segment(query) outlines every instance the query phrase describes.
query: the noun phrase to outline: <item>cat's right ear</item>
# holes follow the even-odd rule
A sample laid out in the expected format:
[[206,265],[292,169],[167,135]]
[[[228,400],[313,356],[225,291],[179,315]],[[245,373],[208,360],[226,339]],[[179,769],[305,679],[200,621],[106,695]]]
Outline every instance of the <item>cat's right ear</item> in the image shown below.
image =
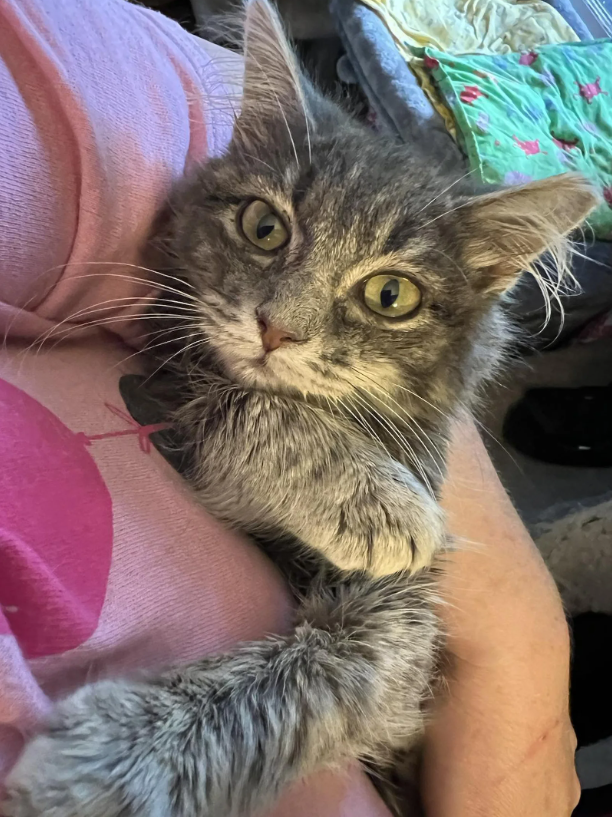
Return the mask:
[[297,61],[277,13],[268,0],[248,0],[245,6],[244,41],[244,78],[241,111],[234,128],[234,141],[250,150],[258,144],[274,145],[283,140],[295,151],[295,145],[303,142],[311,125],[309,111],[300,77],[300,71]]

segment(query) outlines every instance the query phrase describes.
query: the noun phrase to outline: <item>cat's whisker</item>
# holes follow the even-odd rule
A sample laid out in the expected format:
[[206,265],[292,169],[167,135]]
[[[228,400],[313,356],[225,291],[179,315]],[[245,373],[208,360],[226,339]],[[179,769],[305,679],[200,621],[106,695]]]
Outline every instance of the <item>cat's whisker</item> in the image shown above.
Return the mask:
[[267,168],[277,176],[282,179],[282,175],[278,169],[273,167],[269,164],[258,157],[247,153],[242,154],[252,160],[258,162]]
[[381,422],[393,436],[402,450],[403,450],[408,459],[408,463],[413,467],[431,496],[435,499],[435,492],[428,475],[420,459],[412,446],[390,418],[374,409],[371,409]]
[[[364,381],[373,386],[380,393],[381,397],[377,398],[379,402],[386,406],[387,410],[392,411],[401,421],[406,423],[411,430],[417,436],[433,463],[442,478],[444,475],[441,463],[445,463],[445,457],[440,451],[413,416],[408,413],[407,409],[396,400],[379,384],[371,377],[352,367],[354,373]],[[388,406],[389,399],[401,412],[403,417]],[[437,457],[433,453],[428,446],[428,442],[434,447]],[[422,433],[425,438],[421,437]]]
[[376,432],[361,413],[356,408],[354,412],[345,401],[340,398],[338,402],[340,406],[346,410],[357,422],[361,426],[365,428],[372,438],[376,440],[381,446],[383,445],[382,441]]
[[[334,405],[331,398],[329,396],[325,396],[325,398],[328,408],[329,413],[334,417],[338,417],[337,416],[334,411]],[[340,408],[340,404],[338,407]]]
[[[125,364],[134,357],[142,356],[154,349],[163,347],[169,343],[176,343],[188,340],[194,335],[190,333],[190,334],[183,336],[178,336],[180,337],[173,336],[168,340],[165,339],[157,343],[146,346],[146,350],[137,350],[115,363],[110,367],[110,371]],[[169,330],[164,330],[167,335]],[[189,326],[181,328],[190,328]]]
[[405,417],[405,421],[413,434],[414,434],[426,453],[429,457],[433,466],[436,470],[439,476],[443,479],[445,475],[443,465],[445,461],[445,457],[437,446],[414,417],[410,416],[404,408],[397,404]]
[[[48,340],[50,336],[64,325],[79,316],[86,313],[93,308],[90,306],[77,311],[51,327],[39,336],[20,353],[25,355],[37,346],[40,347]],[[111,300],[116,304],[128,299],[118,298]],[[77,328],[83,328],[84,324],[80,324]],[[101,302],[100,306],[109,302],[105,301],[106,302]]]
[[[446,420],[447,416],[440,408],[414,391],[406,387],[391,381],[388,385],[393,388],[403,391],[412,397],[416,398],[421,401],[426,405],[434,410],[441,415],[442,418]],[[369,380],[379,387],[379,388],[384,390],[384,387],[379,383],[369,376]]]
[[[151,379],[163,368],[164,368],[174,359],[180,354],[184,354],[191,349],[197,346],[204,346],[211,341],[200,336],[200,338],[184,347],[180,348],[164,361],[149,375],[145,381],[145,385]],[[194,336],[192,332],[190,336]]]
[[438,248],[430,247],[430,251],[441,255],[449,261],[458,271],[467,284],[469,280],[465,272],[462,267],[458,264],[456,260],[452,258],[446,253]]
[[[111,315],[82,323],[63,327],[59,324],[53,327],[37,339],[21,353],[26,354],[35,347],[41,349],[47,341],[53,338],[56,344],[65,340],[73,334],[82,333],[92,328],[118,323],[134,323],[138,321],[165,320],[173,320],[179,322],[196,315],[184,314],[178,315],[163,313],[146,313],[148,314],[127,316],[123,315]],[[95,312],[101,311],[96,308]]]
[[[417,471],[428,491],[435,497],[435,493],[428,477],[422,464],[417,456],[415,451],[390,418],[385,417],[382,413],[376,409],[374,404],[370,404],[365,401],[365,405],[386,428],[407,456],[409,461]],[[363,388],[360,391],[371,397],[374,403],[379,402],[374,394]],[[392,412],[400,419],[396,412]]]
[[[114,273],[110,272],[89,272],[83,275],[71,276],[69,280],[71,282],[78,280],[87,280],[95,277],[112,278],[117,278],[132,283],[137,283],[145,285],[152,290],[163,293],[167,292],[178,296],[182,299],[199,303],[199,297],[190,293],[184,292],[163,282],[159,282],[129,274]],[[182,283],[182,280],[175,277],[174,280]],[[91,262],[95,265],[99,265],[102,262]],[[148,268],[140,268],[146,272]],[[119,266],[113,263],[112,266]]]
[[469,200],[462,203],[439,214],[432,219],[428,221],[421,225],[421,229],[424,229],[432,224],[445,217],[457,211],[469,206],[473,206],[473,201]]
[[[46,347],[43,343],[39,344],[35,352],[35,358],[39,355],[45,347],[47,351],[55,349],[61,343],[68,341],[72,335],[76,334],[81,330],[88,330],[91,328],[103,328],[108,325],[119,322],[124,323],[126,319],[121,317],[108,317],[103,319],[78,326],[67,327],[63,332],[63,336],[55,339],[51,345]],[[32,344],[20,353],[25,362],[27,352],[33,349]],[[148,320],[148,316],[130,318],[130,323],[139,320]],[[142,354],[144,350],[137,350],[135,354]],[[199,324],[194,324],[194,327],[199,328]]]
[[[34,356],[38,357],[43,349],[47,350],[53,350],[61,343],[69,339],[74,335],[82,334],[94,328],[108,324],[120,322],[126,323],[140,320],[139,316],[107,316],[107,317],[89,321],[85,323],[61,327],[59,324],[46,331],[43,335],[33,341],[30,345],[19,353],[25,358],[30,352],[34,352]],[[53,338],[53,342],[50,346],[45,345]],[[62,320],[62,325],[66,322]]]
[[441,478],[445,477],[444,464],[446,460],[445,455],[418,421],[413,416],[409,419],[415,426],[414,430],[421,441],[426,451],[429,455]]
[[[111,371],[124,365],[133,358],[138,357],[143,355],[143,350],[138,349],[115,363],[110,367],[110,371]],[[160,347],[165,345],[168,341],[164,340],[160,342],[146,347],[147,351]]]
[[431,459],[433,464],[441,477],[445,477],[442,465],[446,459],[444,455],[415,417],[408,412],[408,410],[386,392],[380,389],[387,399],[391,400],[401,412],[412,431],[416,435],[424,449]]
[[[128,274],[115,273],[111,272],[89,272],[82,275],[70,276],[69,283],[80,280],[88,280],[99,277],[106,278],[116,278],[130,283],[134,283],[146,285],[150,289],[156,292],[167,293],[179,296],[184,301],[198,303],[200,299],[194,295],[181,291],[162,282],[158,282]],[[97,265],[101,262],[91,262]],[[61,281],[56,286],[61,286]],[[154,297],[160,297],[157,293]],[[143,294],[143,298],[148,296]],[[118,266],[114,263],[113,266]]]
[[300,164],[296,144],[287,118],[280,99],[274,88],[270,79],[269,78],[267,73],[258,60],[250,53],[249,58],[253,60],[258,67],[260,72],[261,78],[263,78],[270,92],[271,92],[275,99],[286,127],[293,150],[298,170],[300,169]]
[[[139,270],[143,272],[148,272],[156,276],[160,275],[171,280],[178,281],[183,284],[196,291],[196,287],[186,280],[177,278],[177,276],[141,265],[126,262],[114,261],[71,261],[64,264],[56,265],[46,270],[43,274],[46,275],[52,272],[62,270],[69,267],[88,266],[100,266],[123,267]],[[150,279],[138,278],[129,274],[124,275],[117,273],[112,273],[103,272],[99,273],[88,273],[82,276],[71,276],[69,280],[72,281],[92,277],[93,275],[118,277],[131,281],[139,281],[156,288],[160,288],[161,284]],[[186,294],[178,290],[171,290],[183,295]],[[54,283],[54,286],[61,285],[61,281]]]
[[[352,399],[358,401],[359,405],[369,413],[373,415],[378,422],[383,424],[392,435],[401,448],[408,457],[411,463],[414,457],[414,451],[398,429],[390,421],[386,422],[383,415],[359,393],[352,394]],[[384,445],[378,434],[373,429],[371,433],[380,443]],[[368,394],[368,392],[364,390],[364,394]]]
[[[158,301],[158,296],[122,296],[122,297],[110,299],[84,307],[68,316],[45,332],[34,341],[34,344],[42,344],[51,337],[66,324],[74,321],[80,318],[84,318],[91,314],[114,310],[118,307],[128,307],[132,304],[147,301],[153,303]],[[172,300],[168,300],[163,303],[171,303],[183,311],[188,314],[195,314],[194,308],[181,302]],[[91,322],[84,322],[75,327],[70,327],[80,329],[91,325]],[[116,316],[124,320],[141,317],[139,314],[132,316]]]
[[481,430],[507,455],[515,466],[522,472],[522,467],[510,451],[492,431],[478,418],[471,413],[467,414]]
[[443,480],[445,476],[444,465],[446,459],[438,447],[415,419],[405,414],[406,422],[411,431],[416,437],[426,454],[429,458],[439,477]]
[[312,164],[312,147],[310,129],[310,125],[308,112],[306,109],[305,104],[302,104],[302,110],[303,114],[305,123],[307,144],[308,149],[309,163],[309,168]]
[[[142,349],[137,349],[121,359],[108,368],[108,372],[125,364],[130,360],[137,357],[142,357],[152,350],[154,349],[163,347],[167,345],[171,342],[179,342],[187,338],[188,336],[182,337],[173,337],[171,340],[165,339],[157,343],[151,344]],[[51,347],[51,349],[55,348],[55,345]]]
[[[172,337],[169,341],[163,340],[147,348],[147,350],[164,346],[170,343],[177,343],[191,340],[194,336],[194,331],[188,331],[187,334]],[[189,344],[189,345],[180,349],[167,359],[163,361],[163,367],[173,359],[176,354],[180,354],[186,351],[194,345],[197,344]],[[207,339],[203,338],[198,338],[197,342],[203,346],[211,342]]]
[[[76,280],[82,280],[94,277],[117,277],[131,281],[145,284],[155,289],[173,292],[185,298],[190,298],[196,302],[198,298],[170,287],[160,282],[155,283],[148,279],[139,278],[132,275],[123,275],[116,273],[105,272],[95,273],[91,272],[84,275],[70,277],[69,281],[60,280],[51,282],[43,293],[35,291],[16,312],[9,322],[3,336],[3,348],[5,348],[13,327],[21,315],[27,312],[29,306],[34,302],[46,298],[52,290],[60,287],[65,283],[70,283]],[[35,277],[34,281],[37,281],[53,272],[58,271],[74,266],[108,266],[119,267],[123,266],[152,273],[175,281],[179,280],[187,286],[195,290],[192,284],[160,271],[150,269],[141,265],[131,264],[125,262],[105,261],[86,261],[80,262],[73,261],[63,264],[55,265],[46,269]]]
[[446,193],[450,191],[454,186],[458,184],[476,171],[476,167],[467,172],[460,177],[456,179],[439,193],[420,209],[414,215],[418,215],[423,212],[427,209],[440,198]]

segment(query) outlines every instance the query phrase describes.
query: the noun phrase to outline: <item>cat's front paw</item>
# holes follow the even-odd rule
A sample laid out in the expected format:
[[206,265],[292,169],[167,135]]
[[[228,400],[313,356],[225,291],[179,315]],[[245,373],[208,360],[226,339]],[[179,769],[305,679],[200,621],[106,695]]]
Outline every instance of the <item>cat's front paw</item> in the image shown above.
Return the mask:
[[365,499],[342,509],[333,551],[328,557],[343,570],[364,570],[377,577],[404,571],[415,572],[430,565],[436,552],[446,545],[446,536],[444,515],[437,501],[427,493],[412,497],[402,490],[374,492]]
[[168,787],[159,763],[141,750],[153,726],[154,707],[147,708],[146,686],[107,681],[85,687],[60,704],[46,732],[33,739],[26,747],[20,759],[5,783],[6,793],[0,807],[1,817],[119,817],[137,815],[144,817],[169,817],[172,813],[168,800]]

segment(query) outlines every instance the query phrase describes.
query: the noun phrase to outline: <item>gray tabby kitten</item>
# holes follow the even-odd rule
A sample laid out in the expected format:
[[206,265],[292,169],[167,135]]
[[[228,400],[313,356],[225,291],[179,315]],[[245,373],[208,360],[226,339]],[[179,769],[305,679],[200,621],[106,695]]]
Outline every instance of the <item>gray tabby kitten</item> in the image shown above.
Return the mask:
[[202,502],[220,518],[276,544],[274,558],[285,563],[300,595],[294,631],[148,678],[97,682],[82,689],[60,704],[46,732],[33,740],[9,778],[2,814],[18,817],[239,817],[269,805],[287,784],[318,769],[361,756],[383,765],[418,734],[435,664],[440,631],[431,604],[432,579],[422,570],[445,543],[444,521],[437,500],[450,421],[495,364],[508,333],[499,298],[547,247],[563,260],[563,236],[580,223],[597,201],[587,182],[572,174],[479,196],[438,175],[434,163],[367,130],[322,98],[302,79],[274,12],[265,0],[251,0],[246,15],[244,98],[227,155],[204,165],[174,201],[164,243],[173,264],[173,288],[164,301],[175,338],[170,382],[176,420],[191,462],[190,479]]

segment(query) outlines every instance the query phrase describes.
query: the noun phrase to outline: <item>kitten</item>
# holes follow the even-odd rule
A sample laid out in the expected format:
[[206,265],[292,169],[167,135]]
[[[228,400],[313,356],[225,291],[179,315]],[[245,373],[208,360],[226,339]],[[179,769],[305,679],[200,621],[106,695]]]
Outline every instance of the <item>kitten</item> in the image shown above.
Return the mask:
[[244,97],[227,155],[205,164],[176,197],[162,243],[174,266],[171,282],[156,311],[167,309],[163,340],[175,419],[191,464],[189,479],[204,504],[221,518],[266,540],[301,592],[294,631],[146,679],[99,682],[83,688],[59,705],[47,732],[32,741],[9,778],[2,815],[24,817],[238,817],[268,806],[288,783],[315,770],[361,756],[383,765],[420,733],[441,636],[432,605],[432,575],[425,568],[446,542],[443,516],[437,503],[449,426],[498,359],[509,332],[499,298],[547,247],[563,260],[564,238],[597,203],[589,184],[575,175],[560,176],[517,188],[478,195],[437,174],[435,164],[355,123],[303,81],[274,12],[265,0],[251,0],[246,12]]

